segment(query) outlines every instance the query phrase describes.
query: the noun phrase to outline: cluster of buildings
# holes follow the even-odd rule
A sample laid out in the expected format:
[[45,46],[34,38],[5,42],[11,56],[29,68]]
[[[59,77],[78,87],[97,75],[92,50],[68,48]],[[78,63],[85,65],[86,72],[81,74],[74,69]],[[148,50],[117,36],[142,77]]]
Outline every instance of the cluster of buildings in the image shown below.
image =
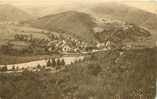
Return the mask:
[[50,41],[48,44],[49,49],[47,49],[51,52],[55,51],[55,50],[59,51],[63,53],[78,53],[84,51],[86,51],[89,46],[90,45],[84,42],[82,42],[76,39],[72,38],[69,37],[69,38],[62,40],[58,40]]

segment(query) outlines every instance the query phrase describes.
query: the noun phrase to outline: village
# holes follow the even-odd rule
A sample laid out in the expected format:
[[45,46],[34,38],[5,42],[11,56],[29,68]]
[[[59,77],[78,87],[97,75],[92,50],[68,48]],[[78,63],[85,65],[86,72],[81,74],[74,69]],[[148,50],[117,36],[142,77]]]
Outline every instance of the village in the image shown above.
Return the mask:
[[[21,33],[17,33],[16,36],[15,34],[13,40],[8,41],[7,43],[0,48],[1,52],[6,54],[13,55],[20,55],[18,56],[25,55],[44,55],[46,54],[51,56],[51,55],[55,54],[62,55],[62,57],[56,58],[50,58],[39,60],[29,62],[13,64],[1,64],[0,67],[0,72],[5,73],[18,72],[29,71],[36,72],[44,70],[49,71],[56,71],[61,69],[68,65],[76,63],[84,60],[84,57],[89,54],[92,53],[103,50],[108,50],[103,46],[107,46],[103,43],[95,44],[90,44],[87,42],[83,41],[64,33],[60,33],[60,35],[56,35],[54,32],[46,31],[38,31],[38,33],[41,33],[46,35],[46,38],[38,38],[36,37],[32,34],[27,33],[27,31],[22,30]],[[108,41],[107,45],[111,44]]]
[[84,41],[69,35],[68,34],[60,33],[60,35],[55,35],[54,32],[46,31],[41,31],[41,33],[43,33],[48,37],[42,38],[37,38],[33,35],[28,33],[25,33],[25,31],[20,31],[23,33],[18,33],[15,35],[13,40],[9,41],[4,45],[1,47],[1,51],[5,53],[16,54],[16,55],[19,54],[51,54],[55,53],[62,54],[78,54],[91,52],[96,50],[109,49],[110,49],[110,42],[109,40],[106,44],[104,43],[91,44],[91,43]]

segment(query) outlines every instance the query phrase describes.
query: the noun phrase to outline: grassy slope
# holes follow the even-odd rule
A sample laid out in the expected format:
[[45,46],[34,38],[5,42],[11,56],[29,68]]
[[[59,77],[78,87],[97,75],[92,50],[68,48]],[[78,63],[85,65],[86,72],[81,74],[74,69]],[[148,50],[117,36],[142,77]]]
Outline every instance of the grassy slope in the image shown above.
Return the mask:
[[[13,76],[13,74],[8,75],[4,74],[1,74],[0,79],[0,96],[4,99],[18,99],[44,99],[42,98],[51,99],[68,99],[71,97],[65,98],[62,97],[69,96],[75,96],[75,99],[87,99],[90,97],[94,97],[94,99],[113,99],[113,96],[117,95],[121,95],[121,99],[129,99],[126,96],[134,95],[133,96],[144,94],[143,95],[147,96],[153,96],[149,99],[154,99],[155,93],[155,76],[154,74],[156,70],[156,61],[157,57],[156,53],[156,49],[145,49],[141,50],[136,50],[124,51],[123,55],[119,57],[119,51],[109,51],[104,53],[100,53],[92,56],[92,59],[82,63],[74,64],[68,67],[64,71],[54,74],[41,72],[39,73],[30,73],[26,72],[20,75]],[[115,62],[118,57],[119,61]]]

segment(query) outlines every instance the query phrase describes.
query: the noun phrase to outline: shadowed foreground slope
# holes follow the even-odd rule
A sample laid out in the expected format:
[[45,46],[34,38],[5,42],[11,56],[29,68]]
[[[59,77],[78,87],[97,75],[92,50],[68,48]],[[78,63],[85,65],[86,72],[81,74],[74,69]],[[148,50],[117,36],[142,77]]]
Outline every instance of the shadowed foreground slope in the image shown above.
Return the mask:
[[135,99],[134,96],[145,96],[141,99],[146,99],[147,96],[150,99],[154,99],[155,93],[155,74],[157,61],[156,60],[157,58],[156,49],[141,49],[143,50],[138,50],[120,51],[116,50],[99,53],[91,56],[91,58],[86,60],[85,62],[81,63],[74,64],[66,68],[65,70],[55,74],[50,73],[46,72],[35,73],[25,72],[21,74],[15,74],[16,76],[12,74],[8,75],[4,74],[1,74],[0,79],[0,96],[3,99],[75,99],[90,99],[105,99],[114,99],[115,96],[120,96],[120,99]]

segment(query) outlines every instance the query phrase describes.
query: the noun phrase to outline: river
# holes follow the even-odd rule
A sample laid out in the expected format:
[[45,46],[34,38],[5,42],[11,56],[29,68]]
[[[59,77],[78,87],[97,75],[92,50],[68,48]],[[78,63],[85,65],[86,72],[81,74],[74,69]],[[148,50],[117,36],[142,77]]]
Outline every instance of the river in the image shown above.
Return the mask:
[[[18,66],[18,69],[27,68],[34,68],[38,66],[36,65],[45,66],[46,66],[46,64],[48,60],[47,58],[47,60],[46,59],[34,61],[29,62],[16,64],[11,64],[7,65],[8,70],[12,69],[14,65],[16,69]],[[76,61],[79,60],[83,60],[84,58],[84,56],[64,56],[60,58],[56,58],[56,60],[59,59],[64,59],[65,63],[65,65],[67,65],[71,64],[71,63]],[[0,65],[0,67],[6,66],[4,65]]]
[[[23,69],[28,68],[26,69],[30,68],[34,68],[38,66],[38,65],[42,66],[46,66],[46,64],[48,60],[49,59],[45,60],[47,59],[41,59],[43,60],[39,60],[28,62],[23,63],[13,64],[6,65],[8,70],[12,69],[14,65],[15,68],[19,67],[18,68],[18,69],[22,69],[25,68]],[[107,51],[107,49],[104,49],[100,50],[94,50],[93,52],[81,53],[85,55],[82,55],[78,56],[80,55],[75,55],[69,56],[71,55],[63,56],[60,58],[56,58],[56,60],[59,59],[64,59],[65,63],[65,65],[68,65],[78,60],[83,60],[86,55],[88,54],[100,52],[105,51]],[[0,67],[6,66],[4,65],[0,65]]]

